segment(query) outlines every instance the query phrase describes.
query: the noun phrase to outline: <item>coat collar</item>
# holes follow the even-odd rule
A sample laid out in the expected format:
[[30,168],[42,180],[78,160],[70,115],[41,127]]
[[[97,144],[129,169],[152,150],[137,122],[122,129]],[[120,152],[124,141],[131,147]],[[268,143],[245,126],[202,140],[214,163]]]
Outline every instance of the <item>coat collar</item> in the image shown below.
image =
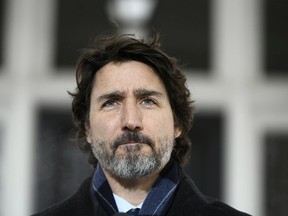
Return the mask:
[[[179,170],[180,168],[177,163],[172,162],[167,164],[167,165],[160,174],[147,196],[139,213],[139,215],[146,215],[157,216],[164,215],[168,207],[168,205],[171,201],[173,197],[180,180]],[[101,167],[98,165],[94,173],[92,181],[91,192],[92,200],[97,199],[101,205],[102,205],[109,215],[112,215],[118,211],[112,192],[107,180]]]

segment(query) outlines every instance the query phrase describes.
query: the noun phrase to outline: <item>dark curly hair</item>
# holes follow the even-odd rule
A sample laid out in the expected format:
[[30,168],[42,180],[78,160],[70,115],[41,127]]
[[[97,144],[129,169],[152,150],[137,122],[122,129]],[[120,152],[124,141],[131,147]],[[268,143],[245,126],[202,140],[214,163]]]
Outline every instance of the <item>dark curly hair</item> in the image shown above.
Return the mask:
[[99,69],[110,62],[123,62],[132,60],[141,62],[153,68],[154,70],[162,80],[165,86],[173,113],[175,124],[181,131],[180,136],[175,141],[175,145],[172,154],[172,158],[180,164],[184,164],[190,154],[191,144],[188,134],[191,127],[194,110],[193,103],[190,98],[190,93],[186,85],[186,77],[179,69],[176,63],[176,59],[170,57],[160,49],[159,38],[159,33],[155,32],[149,41],[139,40],[130,35],[122,35],[116,30],[115,32],[97,37],[91,47],[83,50],[78,60],[76,68],[76,77],[77,87],[75,91],[68,93],[73,97],[72,108],[73,116],[75,124],[78,129],[77,137],[79,146],[81,150],[89,155],[89,163],[94,166],[98,163],[91,149],[91,144],[87,143],[86,138],[86,127],[89,123],[90,102],[91,92],[95,75]]

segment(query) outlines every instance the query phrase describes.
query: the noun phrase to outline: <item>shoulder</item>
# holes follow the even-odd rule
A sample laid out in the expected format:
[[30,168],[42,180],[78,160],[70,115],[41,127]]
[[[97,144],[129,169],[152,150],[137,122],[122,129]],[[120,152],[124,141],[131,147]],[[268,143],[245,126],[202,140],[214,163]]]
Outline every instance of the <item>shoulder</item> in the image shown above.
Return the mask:
[[61,216],[88,215],[93,215],[92,204],[90,198],[90,186],[91,178],[87,178],[81,185],[77,192],[67,199],[50,207],[45,210],[34,215],[33,216]]
[[66,215],[70,215],[71,211],[70,211],[72,204],[71,206],[70,200],[71,198],[68,199],[49,207],[41,212],[37,213],[31,216],[55,216]]
[[174,199],[167,215],[196,215],[207,216],[211,215],[216,216],[250,216],[247,214],[239,211],[220,201],[216,199],[203,195],[198,189],[192,180],[188,176],[184,176],[179,184],[177,191],[176,191]]

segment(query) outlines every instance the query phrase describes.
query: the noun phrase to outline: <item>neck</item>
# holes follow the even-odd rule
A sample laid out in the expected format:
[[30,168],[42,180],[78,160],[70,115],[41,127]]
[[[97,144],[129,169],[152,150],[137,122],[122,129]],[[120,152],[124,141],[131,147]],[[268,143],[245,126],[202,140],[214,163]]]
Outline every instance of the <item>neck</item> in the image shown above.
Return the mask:
[[107,170],[103,169],[105,175],[113,193],[121,197],[133,205],[137,206],[138,205],[144,202],[145,198],[146,198],[149,191],[159,175],[159,173],[155,173],[138,179],[128,180],[124,179],[120,179],[116,177],[111,175]]

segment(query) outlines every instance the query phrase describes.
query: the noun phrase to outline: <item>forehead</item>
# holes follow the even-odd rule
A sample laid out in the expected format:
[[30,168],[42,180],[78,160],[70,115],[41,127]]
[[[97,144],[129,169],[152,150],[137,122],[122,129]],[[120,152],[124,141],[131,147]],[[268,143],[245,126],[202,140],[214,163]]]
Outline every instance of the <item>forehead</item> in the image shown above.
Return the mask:
[[95,91],[100,92],[104,91],[119,90],[123,91],[127,90],[134,90],[138,88],[143,88],[141,89],[147,88],[152,90],[156,90],[161,92],[167,94],[163,82],[153,69],[147,65],[143,63],[135,61],[128,61],[126,62],[122,62],[118,63],[112,62],[109,63],[103,67],[96,73],[93,87],[93,92]]

